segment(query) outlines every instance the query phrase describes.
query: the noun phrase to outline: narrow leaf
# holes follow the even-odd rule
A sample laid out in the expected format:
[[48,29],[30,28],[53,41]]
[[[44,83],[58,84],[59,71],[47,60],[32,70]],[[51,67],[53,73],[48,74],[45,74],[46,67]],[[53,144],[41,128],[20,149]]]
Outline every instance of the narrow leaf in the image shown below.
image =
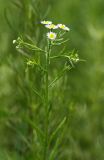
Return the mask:
[[48,87],[51,87],[64,75],[65,71],[72,69],[71,68],[70,66],[70,69],[68,65],[67,67],[64,68],[58,75],[49,85]]
[[52,134],[50,138],[49,144],[50,142],[51,144],[51,142],[59,131],[61,130],[66,121],[66,117],[64,117],[64,118],[59,124],[55,130]]
[[54,160],[56,155],[57,149],[60,142],[60,138],[61,140],[60,136],[59,138],[57,138],[54,148],[53,148],[49,158],[49,160]]
[[21,4],[20,3],[20,2],[11,1],[11,3],[15,6],[19,8],[22,8]]
[[61,142],[64,132],[61,132],[59,137],[56,139],[55,144],[49,157],[49,160],[54,160],[57,154],[57,149],[59,145]]
[[26,52],[19,48],[18,51],[19,53],[28,58],[30,58],[30,54],[29,56]]
[[26,118],[27,122],[34,128],[36,132],[39,137],[39,138],[43,139],[44,138],[44,134],[41,130],[34,122],[29,119]]
[[36,89],[32,88],[33,92],[38,96],[39,96],[41,100],[43,100],[42,96],[40,94]]
[[53,43],[53,45],[60,45],[65,43],[70,40],[68,39],[59,43]]
[[22,45],[28,48],[28,49],[33,50],[44,52],[45,52],[45,51],[35,45],[30,44],[25,42],[21,43],[24,44]]

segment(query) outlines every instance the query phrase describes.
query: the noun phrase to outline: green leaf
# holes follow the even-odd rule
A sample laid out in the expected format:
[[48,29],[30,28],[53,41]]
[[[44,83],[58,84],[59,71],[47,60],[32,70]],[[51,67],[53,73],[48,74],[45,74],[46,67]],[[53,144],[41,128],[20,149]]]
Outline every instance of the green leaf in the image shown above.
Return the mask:
[[66,121],[66,117],[64,117],[64,118],[59,124],[55,130],[50,137],[49,144],[51,143],[51,142],[57,134],[62,128]]
[[33,128],[33,130],[34,128],[36,132],[38,137],[43,145],[44,142],[44,134],[42,130],[35,124],[36,123],[30,120],[31,119],[26,118],[26,120]]
[[48,87],[52,87],[64,74],[66,71],[71,69],[73,67],[67,66],[57,75],[57,76],[49,85]]
[[24,56],[25,57],[30,58],[30,55],[21,49],[19,47],[18,52]]
[[[70,59],[70,55],[60,54],[62,55],[54,56],[50,57],[50,59],[61,58],[66,58]],[[71,53],[73,52],[68,52]]]
[[56,42],[64,40],[62,39],[64,38],[59,38],[54,41]]
[[28,44],[30,43],[23,42],[23,44],[22,42],[23,46],[31,50],[42,51],[40,52],[45,52],[45,51],[38,47],[34,44],[35,45],[31,44]]
[[32,88],[33,92],[38,96],[39,96],[39,97],[43,102],[43,99],[41,95],[40,94],[36,89]]
[[59,146],[60,140],[62,138],[59,138],[61,137],[57,138],[54,148],[53,148],[51,153],[49,157],[49,160],[54,160],[56,155],[58,144]]
[[46,69],[40,65],[41,64],[34,59],[32,61],[31,59],[27,59],[27,65],[30,66],[34,67],[35,65],[39,67],[40,69],[41,70],[45,72],[46,72]]
[[17,46],[17,50],[19,48],[23,48],[24,47],[30,50],[42,52],[46,52],[46,51],[38,47],[34,44],[26,43],[28,42],[23,41],[22,37],[18,37],[16,41]]
[[29,42],[30,41],[33,45],[34,43],[34,42],[32,38],[27,34],[25,34],[25,36]]
[[70,40],[68,39],[59,43],[53,43],[53,45],[60,45],[65,43]]
[[[61,131],[60,135],[58,137],[55,142],[55,144],[53,148],[51,154],[50,152],[49,160],[54,160],[57,153],[57,149],[61,141],[63,136],[63,132]],[[66,121],[66,117],[64,117],[64,118],[60,123],[56,129],[53,133],[51,137],[51,141],[59,131],[63,129],[62,128],[64,125]]]

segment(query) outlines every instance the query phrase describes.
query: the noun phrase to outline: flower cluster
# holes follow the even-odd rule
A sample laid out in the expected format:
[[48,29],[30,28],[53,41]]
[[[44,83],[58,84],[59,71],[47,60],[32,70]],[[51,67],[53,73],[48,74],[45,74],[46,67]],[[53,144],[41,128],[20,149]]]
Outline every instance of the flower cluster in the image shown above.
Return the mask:
[[54,24],[50,21],[41,21],[41,24],[44,24],[46,28],[47,28],[51,31],[47,33],[47,38],[51,40],[55,40],[57,37],[57,33],[53,32],[52,31],[56,29],[60,29],[66,31],[70,31],[70,28],[63,24],[58,24],[56,25]]

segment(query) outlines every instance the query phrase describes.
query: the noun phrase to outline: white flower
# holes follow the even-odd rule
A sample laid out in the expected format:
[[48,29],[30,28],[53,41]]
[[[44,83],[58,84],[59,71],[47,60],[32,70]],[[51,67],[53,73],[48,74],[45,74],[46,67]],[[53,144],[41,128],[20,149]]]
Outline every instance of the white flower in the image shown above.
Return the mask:
[[52,22],[50,21],[41,21],[41,24],[48,25],[48,24],[52,24]]
[[57,36],[57,34],[53,32],[48,32],[47,35],[48,39],[53,40],[55,40]]
[[58,24],[58,27],[61,29],[68,31],[70,31],[70,27],[69,29],[66,25],[62,24]]
[[58,27],[58,25],[50,24],[44,26],[47,28],[50,29],[57,29]]

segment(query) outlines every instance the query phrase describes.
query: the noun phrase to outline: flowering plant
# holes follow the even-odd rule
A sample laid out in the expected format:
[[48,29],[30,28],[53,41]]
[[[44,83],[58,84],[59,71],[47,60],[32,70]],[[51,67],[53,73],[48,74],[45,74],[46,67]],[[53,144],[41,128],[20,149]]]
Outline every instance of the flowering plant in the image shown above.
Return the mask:
[[[80,61],[79,58],[78,54],[73,51],[65,51],[65,46],[60,52],[60,54],[56,55],[55,56],[52,52],[53,47],[55,46],[59,46],[67,42],[70,39],[65,39],[64,37],[67,32],[70,31],[70,28],[63,24],[58,24],[56,25],[54,24],[50,21],[41,21],[41,25],[44,25],[45,28],[49,30],[48,31],[46,34],[47,46],[41,48],[36,45],[35,45],[33,41],[31,41],[32,43],[25,42],[22,37],[18,37],[17,40],[13,40],[13,44],[16,44],[16,48],[22,53],[26,56],[27,64],[28,67],[31,66],[33,67],[38,66],[40,70],[42,70],[44,73],[44,86],[45,84],[43,95],[40,95],[39,91],[35,90],[34,90],[37,95],[41,98],[43,103],[45,114],[45,120],[44,131],[42,131],[39,127],[35,127],[35,129],[37,133],[37,135],[41,136],[43,140],[42,144],[43,146],[43,154],[42,159],[45,160],[54,160],[55,156],[55,151],[57,143],[57,140],[50,153],[50,149],[51,147],[50,145],[54,138],[62,127],[66,121],[66,117],[63,118],[57,127],[51,134],[50,136],[49,133],[50,124],[49,120],[49,116],[51,109],[49,102],[49,97],[50,87],[51,87],[63,76],[66,71],[68,71],[74,67],[76,63]],[[49,67],[52,62],[53,59],[58,59],[56,58],[64,59],[65,61],[63,68],[60,73],[58,73],[56,77],[50,83],[49,79],[49,75],[50,75],[49,71]],[[27,50],[35,51],[43,54],[41,55],[45,57],[45,65],[43,65],[44,63],[39,62],[34,58],[35,57],[31,58],[24,52],[23,51],[24,48],[29,49]]]

